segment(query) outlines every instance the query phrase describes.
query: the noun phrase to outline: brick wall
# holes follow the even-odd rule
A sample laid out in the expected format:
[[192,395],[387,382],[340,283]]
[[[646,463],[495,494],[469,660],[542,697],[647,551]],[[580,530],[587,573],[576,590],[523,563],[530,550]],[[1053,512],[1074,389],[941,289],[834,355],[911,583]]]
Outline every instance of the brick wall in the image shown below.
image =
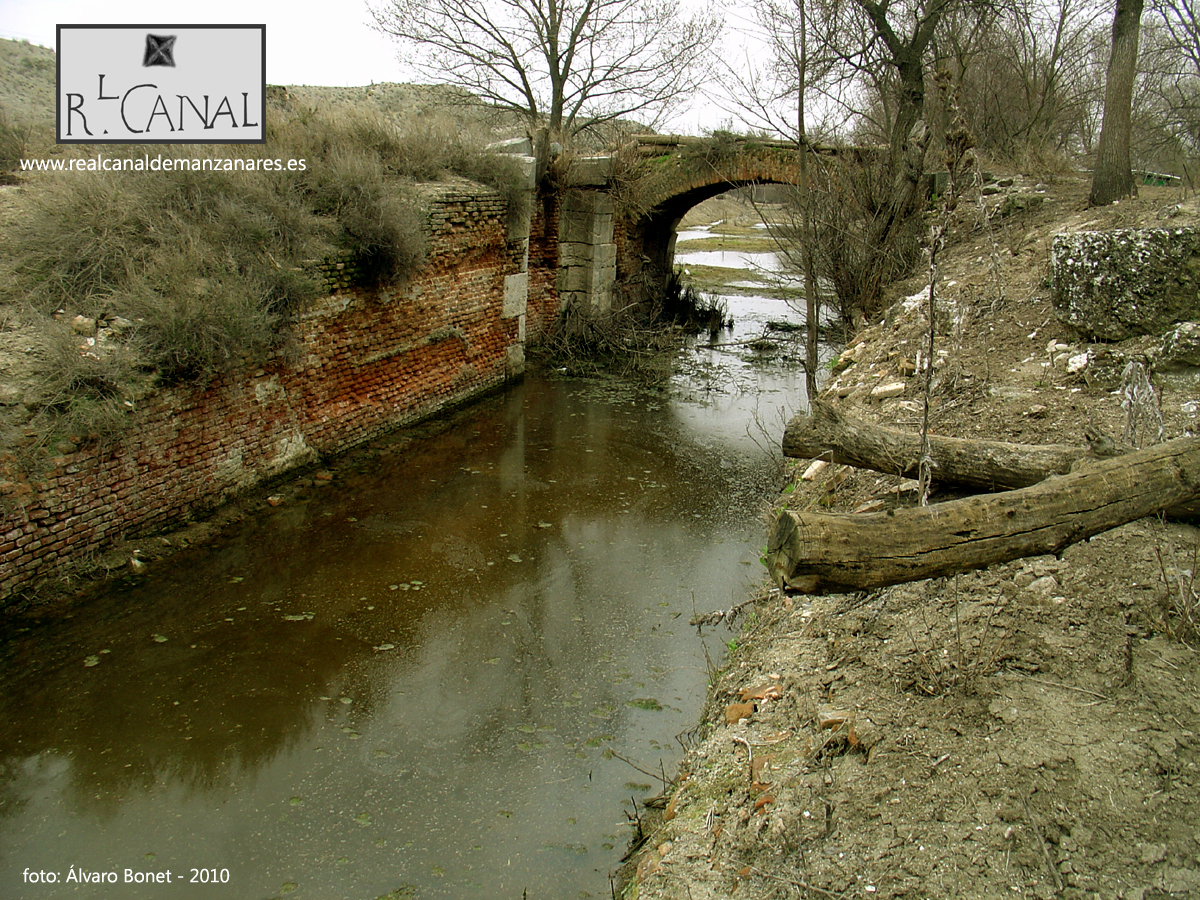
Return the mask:
[[531,336],[545,334],[553,328],[560,310],[560,300],[557,288],[559,257],[559,242],[560,196],[556,193],[547,192],[535,194],[530,233],[529,262],[529,290],[527,320],[527,327]]
[[[410,284],[376,292],[353,288],[353,261],[339,258],[325,265],[325,277],[338,288],[311,306],[296,324],[291,347],[260,368],[233,372],[201,389],[162,389],[139,403],[132,428],[119,444],[101,449],[93,445],[50,459],[36,475],[19,470],[13,458],[0,459],[0,603],[123,539],[169,528],[275,476],[481,394],[520,374],[513,364],[525,324],[524,309],[504,308],[506,280],[524,271],[527,243],[510,235],[503,202],[495,194],[468,184],[430,188],[430,242],[427,266]],[[539,301],[531,328],[536,333],[549,324],[543,311],[553,304],[536,272]],[[545,230],[535,208],[533,231]],[[535,243],[531,257],[544,255],[544,248]]]

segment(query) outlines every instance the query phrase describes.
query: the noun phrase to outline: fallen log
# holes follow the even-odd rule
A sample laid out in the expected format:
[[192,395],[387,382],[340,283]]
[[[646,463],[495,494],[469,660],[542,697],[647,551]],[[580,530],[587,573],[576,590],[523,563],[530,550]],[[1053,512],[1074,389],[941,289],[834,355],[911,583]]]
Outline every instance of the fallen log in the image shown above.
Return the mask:
[[[797,414],[786,426],[783,439],[783,452],[786,457],[802,459],[815,458],[910,478],[918,477],[922,443],[920,435],[865,422],[846,415],[825,402],[814,400],[810,414]],[[1067,474],[1075,463],[1092,455],[1089,446],[1055,445],[1025,445],[1006,442],[962,439],[929,434],[933,481],[993,491],[1027,487],[1055,474]]]
[[[1016,489],[1031,486],[1052,475],[1068,473],[1079,461],[1128,454],[1133,449],[1116,444],[1105,436],[1087,430],[1088,445],[1029,445],[987,440],[975,440],[929,435],[932,482],[990,491]],[[785,457],[803,459],[814,458],[909,478],[918,478],[922,438],[917,434],[862,421],[844,413],[828,403],[814,400],[809,414],[799,413],[786,426],[782,444]],[[1200,517],[1200,499],[1166,509],[1168,518],[1187,521]]]
[[785,510],[778,515],[768,541],[767,566],[776,583],[785,590],[816,594],[864,590],[972,570],[1019,558],[1058,553],[1072,544],[1169,507],[1200,500],[1200,438],[1186,437],[1110,459],[1080,462],[1071,473],[1056,475],[1030,487],[925,506],[864,514],[809,514]]

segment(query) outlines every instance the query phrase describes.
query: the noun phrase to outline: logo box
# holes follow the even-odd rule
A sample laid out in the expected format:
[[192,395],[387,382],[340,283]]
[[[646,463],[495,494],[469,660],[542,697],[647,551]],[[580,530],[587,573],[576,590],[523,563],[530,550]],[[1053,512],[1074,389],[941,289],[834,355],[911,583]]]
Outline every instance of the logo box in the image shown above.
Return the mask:
[[58,143],[232,144],[237,143],[265,143],[266,86],[266,25],[57,25],[56,123]]

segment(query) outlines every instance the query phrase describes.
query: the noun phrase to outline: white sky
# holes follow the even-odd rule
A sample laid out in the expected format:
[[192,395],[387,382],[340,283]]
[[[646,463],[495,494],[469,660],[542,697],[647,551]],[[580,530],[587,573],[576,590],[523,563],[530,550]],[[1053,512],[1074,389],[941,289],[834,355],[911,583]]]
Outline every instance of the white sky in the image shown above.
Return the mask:
[[[364,0],[211,0],[183,2],[175,0],[0,0],[0,37],[26,40],[54,49],[57,24],[265,24],[267,37],[267,83],[350,86],[409,80],[397,59],[395,42],[370,28],[371,17]],[[702,128],[719,128],[729,116],[701,98],[692,109],[661,129],[696,133]]]

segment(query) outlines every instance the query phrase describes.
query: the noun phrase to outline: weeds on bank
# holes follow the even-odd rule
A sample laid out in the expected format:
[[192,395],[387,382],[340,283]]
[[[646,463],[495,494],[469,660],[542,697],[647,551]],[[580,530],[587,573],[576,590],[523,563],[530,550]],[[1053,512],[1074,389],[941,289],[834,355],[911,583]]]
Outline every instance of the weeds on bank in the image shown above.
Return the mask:
[[1166,537],[1164,524],[1160,521],[1155,549],[1155,555],[1160,567],[1160,576],[1165,587],[1165,594],[1161,602],[1160,609],[1163,629],[1172,639],[1194,646],[1200,639],[1200,581],[1196,580],[1200,561],[1200,537],[1195,538],[1188,566],[1181,564],[1173,545]]
[[993,620],[1000,602],[996,600],[990,606],[985,620],[974,628],[965,625],[962,619],[962,603],[958,595],[958,575],[954,579],[953,634],[939,634],[926,618],[923,608],[921,613],[924,635],[921,639],[909,628],[909,638],[913,645],[916,658],[908,675],[911,688],[919,694],[932,697],[942,695],[954,689],[967,690],[976,679],[992,672],[1001,653],[1004,641],[993,631]]
[[646,300],[606,314],[589,313],[570,306],[561,313],[551,332],[529,351],[540,364],[574,375],[613,374],[651,381],[661,381],[673,374],[675,355],[680,345],[679,334],[694,334],[704,331],[714,334],[724,326],[728,306],[720,298],[702,296],[682,281],[678,271],[668,277],[665,290],[655,295],[649,285],[643,286]]
[[2,108],[0,108],[0,185],[15,183],[15,173],[19,167],[21,159],[25,157],[31,135],[32,127],[19,125],[11,120]]
[[[38,433],[32,444],[45,444],[51,430],[97,437],[119,431],[140,391],[154,380],[172,383],[208,380],[238,364],[262,362],[282,347],[290,320],[325,289],[314,264],[338,251],[349,252],[365,287],[402,283],[420,270],[426,255],[426,212],[414,184],[454,175],[493,185],[510,203],[510,215],[523,214],[524,194],[515,160],[485,151],[483,140],[461,135],[435,121],[407,128],[372,112],[307,108],[278,93],[271,101],[267,143],[239,148],[155,147],[155,156],[186,159],[239,157],[250,160],[305,160],[303,171],[76,171],[45,175],[29,186],[30,208],[7,241],[8,260],[0,298],[32,329],[37,385],[25,404],[34,408],[25,430]],[[92,323],[123,320],[116,340],[97,341],[93,324],[72,333],[67,326],[77,315]],[[0,119],[0,163],[23,148],[18,131]],[[145,151],[135,147],[127,154],[137,160]]]
[[608,373],[653,382],[662,381],[671,375],[678,341],[674,336],[653,325],[642,313],[632,309],[623,309],[604,315],[588,314],[569,306],[560,313],[553,329],[529,350],[530,356],[541,365],[571,375],[595,375]]
[[684,283],[680,270],[674,270],[668,276],[664,287],[659,296],[651,300],[651,318],[660,324],[669,325],[689,334],[706,332],[714,336],[725,326],[728,318],[728,304],[724,299],[712,294],[702,294],[691,285]]

